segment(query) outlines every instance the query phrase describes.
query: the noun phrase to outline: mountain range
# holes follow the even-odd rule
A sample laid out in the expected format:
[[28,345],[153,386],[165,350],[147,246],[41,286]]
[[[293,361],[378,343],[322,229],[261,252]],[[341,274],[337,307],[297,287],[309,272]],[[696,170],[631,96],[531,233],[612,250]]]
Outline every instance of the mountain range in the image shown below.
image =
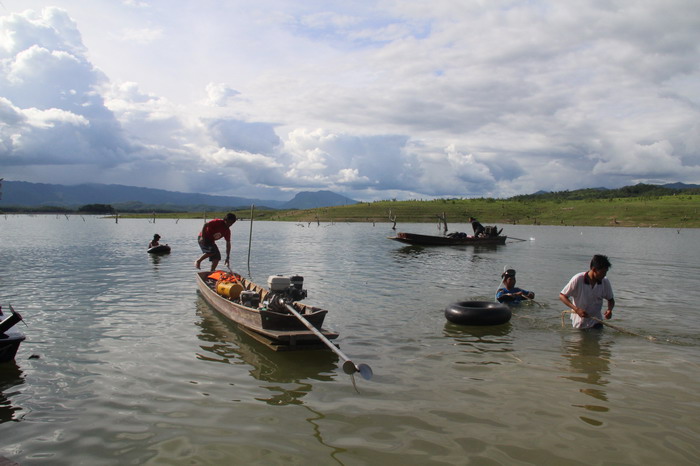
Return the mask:
[[120,211],[191,211],[214,210],[236,210],[249,207],[253,204],[258,208],[281,209],[305,209],[353,204],[358,202],[330,191],[301,192],[289,201],[281,201],[177,192],[164,190],[117,185],[94,184],[66,185],[35,183],[5,180],[1,182],[0,207],[35,207],[44,206],[70,208],[76,208],[90,204],[108,204]]
[[[36,208],[44,207],[74,209],[91,204],[111,205],[115,210],[122,212],[187,212],[247,209],[253,204],[258,209],[307,209],[355,204],[357,201],[330,191],[300,192],[288,201],[280,201],[228,196],[220,196],[117,185],[94,184],[66,185],[34,183],[19,181],[0,181],[0,209],[21,208]],[[511,199],[576,199],[618,197],[631,197],[647,195],[665,195],[683,192],[695,192],[700,189],[700,185],[676,182],[662,185],[639,184],[615,189],[600,187],[558,192],[539,191],[532,194],[515,196]]]

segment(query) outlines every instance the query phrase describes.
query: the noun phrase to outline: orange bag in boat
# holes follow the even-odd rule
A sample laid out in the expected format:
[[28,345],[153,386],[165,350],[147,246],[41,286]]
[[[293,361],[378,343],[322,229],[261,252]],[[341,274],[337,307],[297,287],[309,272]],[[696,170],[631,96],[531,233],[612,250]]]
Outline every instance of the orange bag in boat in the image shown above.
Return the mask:
[[226,272],[222,271],[214,271],[216,272],[212,272],[207,278],[209,278],[215,280],[221,280],[221,279],[225,274],[226,276]]
[[236,273],[229,273],[222,271],[215,271],[206,278],[209,278],[218,281],[232,282],[236,282],[241,280],[241,276]]

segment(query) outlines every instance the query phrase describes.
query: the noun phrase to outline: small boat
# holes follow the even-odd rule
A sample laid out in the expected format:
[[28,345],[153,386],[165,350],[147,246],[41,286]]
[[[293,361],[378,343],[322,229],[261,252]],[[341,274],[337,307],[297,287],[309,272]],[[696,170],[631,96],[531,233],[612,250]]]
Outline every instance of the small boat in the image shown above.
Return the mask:
[[12,327],[23,319],[20,314],[14,311],[10,305],[11,313],[9,316],[3,313],[0,307],[0,363],[10,362],[14,360],[21,342],[25,340],[26,337],[20,332]]
[[[215,272],[198,272],[196,278],[199,290],[205,301],[223,316],[236,324],[247,333],[275,351],[329,348],[317,335],[317,331],[327,340],[338,338],[338,333],[321,328],[328,311],[298,302],[307,296],[303,286],[303,277],[297,276],[288,277],[278,276],[268,277],[268,290],[237,274],[218,271]],[[315,331],[307,327],[294,313],[299,314]]]
[[469,236],[462,234],[458,234],[450,236],[444,236],[428,235],[400,232],[395,236],[387,238],[389,239],[413,245],[430,246],[476,245],[504,245],[508,236],[500,236],[502,235],[479,237]]
[[167,245],[160,245],[149,248],[147,251],[150,254],[168,254],[172,251],[170,246],[166,244]]

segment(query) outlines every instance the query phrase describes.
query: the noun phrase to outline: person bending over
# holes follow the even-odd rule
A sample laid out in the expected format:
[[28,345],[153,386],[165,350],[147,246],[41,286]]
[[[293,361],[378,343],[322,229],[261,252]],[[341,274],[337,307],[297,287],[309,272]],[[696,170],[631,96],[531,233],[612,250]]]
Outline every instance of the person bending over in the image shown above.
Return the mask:
[[204,225],[198,236],[198,243],[203,254],[195,263],[195,267],[199,270],[202,261],[208,258],[211,262],[211,271],[215,271],[218,264],[221,259],[221,254],[215,242],[223,237],[226,242],[226,254],[225,265],[229,267],[230,261],[231,239],[231,233],[230,229],[237,219],[234,213],[228,213],[224,219],[214,219],[204,224]]

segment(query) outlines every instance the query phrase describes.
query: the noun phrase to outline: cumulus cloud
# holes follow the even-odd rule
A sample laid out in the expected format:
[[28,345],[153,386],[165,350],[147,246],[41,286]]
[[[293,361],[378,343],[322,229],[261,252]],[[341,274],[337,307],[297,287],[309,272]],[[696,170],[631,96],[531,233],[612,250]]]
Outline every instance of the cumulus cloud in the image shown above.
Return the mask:
[[414,168],[408,162],[408,155],[404,151],[407,141],[405,136],[386,135],[378,136],[358,136],[331,132],[321,129],[312,130],[298,129],[289,133],[283,148],[288,155],[288,178],[311,187],[331,186],[343,190],[360,191],[364,189],[379,186],[385,189],[407,189],[415,180]]
[[34,46],[65,52],[75,55],[79,55],[85,52],[80,33],[74,20],[63,10],[53,7],[48,7],[38,11],[28,10],[20,14],[13,14],[0,18],[0,22],[3,26],[0,30],[0,46],[3,53],[2,58],[10,57]]
[[182,145],[185,128],[178,116],[178,107],[164,98],[151,93],[143,92],[135,82],[126,82],[121,84],[102,88],[106,107],[112,112],[132,141],[139,141],[144,145],[170,150],[175,150]]
[[[624,158],[618,155],[623,152],[614,153],[611,157],[602,157],[598,160],[593,169],[593,174],[614,175],[620,173],[625,173],[630,176],[635,176],[641,178],[648,177],[651,172],[658,178],[664,178],[678,174],[683,170],[683,165],[681,160],[673,154],[674,147],[669,141],[665,140],[647,144],[634,144],[624,152]],[[695,169],[696,175],[699,170]]]
[[269,124],[257,122],[246,122],[238,120],[228,119],[219,119],[208,122],[208,128],[210,133],[218,145],[224,148],[231,149],[253,153],[272,154],[276,146],[280,145],[280,140],[274,130],[274,126]]
[[542,0],[530,2],[461,2],[447,0],[321,5],[263,0],[245,12],[226,4],[186,9],[135,1],[110,3],[108,16],[99,9],[63,10],[55,7],[14,12],[0,18],[0,167],[5,178],[45,182],[78,181],[77,167],[93,181],[255,197],[287,198],[294,190],[330,189],[358,199],[457,196],[507,196],[528,192],[596,186],[614,187],[648,180],[700,182],[700,10],[693,0],[626,4],[585,1],[572,4]]
[[223,83],[210,83],[206,85],[207,102],[208,104],[214,106],[226,106],[231,99],[241,93]]
[[3,55],[1,80],[3,92],[3,107],[14,116],[2,122],[0,129],[4,150],[0,165],[68,165],[76,163],[90,163],[101,166],[111,166],[119,162],[127,153],[129,145],[121,133],[119,125],[95,90],[105,77],[85,60],[77,26],[64,11],[49,7],[40,14],[28,12],[22,15],[11,15],[0,20],[0,29],[4,29],[3,47],[7,54]]

